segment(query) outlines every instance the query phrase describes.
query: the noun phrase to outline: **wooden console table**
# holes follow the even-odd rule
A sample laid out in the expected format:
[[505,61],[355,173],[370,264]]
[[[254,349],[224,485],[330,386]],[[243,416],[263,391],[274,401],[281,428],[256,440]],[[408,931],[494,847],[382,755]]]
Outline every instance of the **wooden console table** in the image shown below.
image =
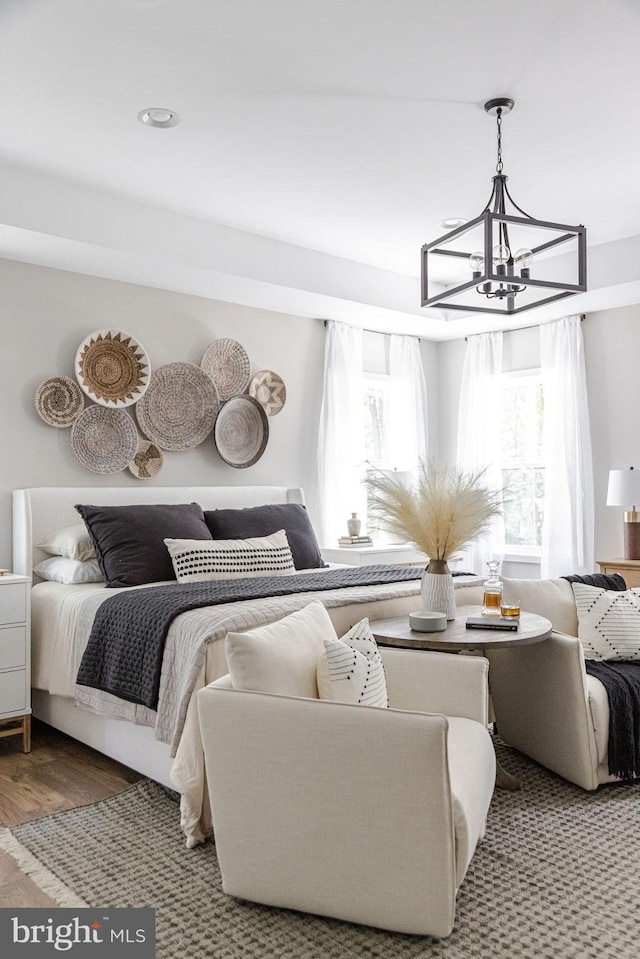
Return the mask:
[[640,560],[630,560],[619,558],[609,560],[597,561],[600,573],[612,575],[616,573],[621,575],[624,579],[628,588],[640,587]]

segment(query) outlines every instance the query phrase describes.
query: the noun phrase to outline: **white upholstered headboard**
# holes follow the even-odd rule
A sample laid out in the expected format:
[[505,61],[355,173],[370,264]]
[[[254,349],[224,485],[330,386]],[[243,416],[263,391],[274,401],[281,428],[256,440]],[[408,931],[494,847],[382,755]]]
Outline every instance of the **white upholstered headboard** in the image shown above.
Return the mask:
[[31,577],[34,565],[47,557],[36,545],[47,535],[58,529],[83,522],[75,508],[76,504],[101,505],[123,505],[198,502],[204,509],[227,508],[239,508],[278,503],[304,503],[303,489],[273,486],[192,487],[136,487],[47,487],[13,490],[13,572]]

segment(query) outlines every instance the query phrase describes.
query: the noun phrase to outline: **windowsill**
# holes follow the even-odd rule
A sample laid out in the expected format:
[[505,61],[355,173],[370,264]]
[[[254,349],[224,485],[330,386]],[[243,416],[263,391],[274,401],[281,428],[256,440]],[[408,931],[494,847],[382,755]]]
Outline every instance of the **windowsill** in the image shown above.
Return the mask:
[[540,554],[530,553],[521,553],[505,552],[503,555],[503,562],[530,564],[535,564],[540,565],[541,561],[541,557]]

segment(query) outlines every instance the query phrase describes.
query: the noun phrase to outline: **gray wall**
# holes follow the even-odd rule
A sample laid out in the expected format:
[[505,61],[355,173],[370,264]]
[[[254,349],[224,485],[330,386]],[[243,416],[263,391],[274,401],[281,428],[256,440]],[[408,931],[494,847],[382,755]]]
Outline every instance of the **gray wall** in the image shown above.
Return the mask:
[[270,419],[270,439],[263,457],[252,467],[238,471],[221,462],[211,438],[195,450],[165,454],[164,468],[151,483],[158,485],[227,485],[280,484],[304,487],[312,518],[316,494],[315,474],[317,429],[321,395],[324,330],[321,321],[227,304],[216,301],[0,259],[0,326],[4,346],[1,363],[0,396],[4,413],[0,419],[0,566],[11,568],[11,489],[29,486],[135,486],[141,484],[128,471],[105,477],[88,472],[75,460],[69,445],[69,431],[48,427],[36,414],[33,399],[36,387],[46,377],[63,374],[73,376],[73,362],[78,344],[93,330],[112,327],[139,337],[155,367],[177,359],[197,363],[214,338],[229,336],[241,342],[250,356],[252,372],[271,368],[281,375],[287,387],[287,403],[281,413]]
[[[234,470],[221,462],[210,440],[195,450],[165,454],[165,465],[154,485],[238,485],[271,483],[303,486],[313,520],[316,503],[316,437],[321,398],[324,330],[321,320],[292,316],[0,259],[0,326],[3,336],[0,388],[4,414],[0,419],[0,566],[11,567],[11,489],[41,485],[140,485],[127,471],[113,476],[98,476],[83,469],[71,454],[68,431],[49,428],[36,416],[32,394],[43,379],[54,374],[72,375],[76,347],[89,332],[104,327],[117,327],[140,337],[155,367],[177,359],[198,363],[206,347],[217,337],[231,336],[246,347],[254,371],[272,368],[284,378],[289,396],[283,412],[270,420],[271,438],[262,459],[248,470]],[[583,325],[591,418],[596,504],[596,558],[607,559],[622,555],[622,511],[605,505],[608,469],[640,465],[640,438],[636,424],[640,398],[637,358],[640,353],[640,306],[589,314]],[[458,401],[465,344],[462,339],[440,343],[421,341],[429,401],[430,449],[445,462],[455,461]],[[505,333],[504,369],[523,369],[539,364],[537,329]],[[504,572],[523,576],[537,573],[537,567],[514,566]]]
[[[637,412],[640,407],[640,377],[638,373],[638,357],[640,353],[640,305],[588,314],[583,323],[594,471],[595,503],[595,544],[596,560],[623,556],[622,509],[606,507],[606,493],[609,469],[633,466],[640,469],[640,432],[637,425]],[[459,394],[465,345],[462,339],[440,343],[438,349],[440,455],[445,462],[455,462]],[[539,335],[537,329],[505,332],[503,362],[505,371],[536,367],[539,363]],[[505,575],[517,576],[539,575],[539,567],[531,564],[505,564]]]

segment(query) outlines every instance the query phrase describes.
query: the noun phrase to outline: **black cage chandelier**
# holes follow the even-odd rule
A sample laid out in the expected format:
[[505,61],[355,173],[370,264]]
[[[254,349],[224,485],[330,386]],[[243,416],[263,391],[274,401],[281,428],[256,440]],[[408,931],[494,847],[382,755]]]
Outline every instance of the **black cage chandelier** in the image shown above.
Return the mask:
[[[515,102],[509,98],[496,98],[486,102],[483,109],[497,121],[497,162],[491,195],[481,215],[422,247],[422,306],[462,311],[467,313],[516,314],[586,290],[586,231],[583,225],[574,226],[535,219],[523,211],[512,198],[507,187],[507,177],[503,172],[502,145],[502,118],[511,111]],[[431,285],[435,280],[441,292],[434,292]],[[448,286],[441,290],[443,277]]]

